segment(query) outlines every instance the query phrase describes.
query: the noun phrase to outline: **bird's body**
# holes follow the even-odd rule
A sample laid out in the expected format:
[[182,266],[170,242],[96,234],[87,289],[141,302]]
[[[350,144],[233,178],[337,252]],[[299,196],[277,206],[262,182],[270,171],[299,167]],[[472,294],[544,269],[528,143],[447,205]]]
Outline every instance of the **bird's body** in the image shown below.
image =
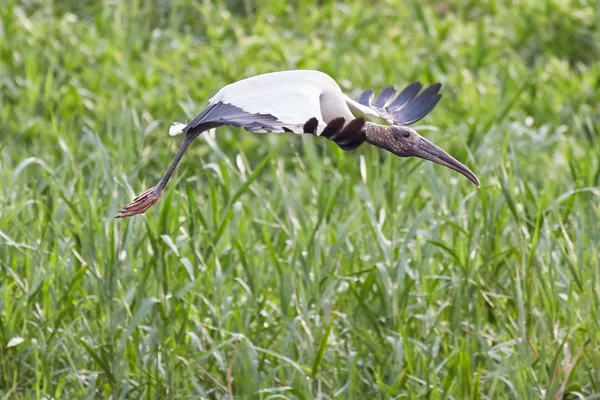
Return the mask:
[[297,125],[299,120],[304,122],[314,117],[321,123],[329,121],[337,117],[344,117],[348,121],[354,118],[344,100],[344,96],[338,84],[328,75],[319,71],[310,71],[301,70],[269,73],[248,78],[228,85],[221,89],[214,97],[209,100],[210,103],[220,102],[235,105],[252,114],[269,114],[274,116],[284,124]]
[[[341,117],[345,119],[346,124],[355,119],[347,103],[355,103],[358,107],[362,107],[345,95],[335,80],[323,72],[308,70],[293,70],[268,73],[244,79],[225,86],[216,93],[209,101],[210,106],[218,106],[222,104],[233,105],[251,116],[252,123],[261,122],[257,115],[267,115],[276,119],[279,124],[271,123],[258,124],[247,129],[257,132],[281,132],[290,131],[300,134],[305,133],[302,129],[305,122],[315,117],[323,129],[326,124],[335,118]],[[183,134],[183,129],[172,129],[171,135]],[[363,113],[378,116],[367,107],[364,107]],[[185,128],[184,124],[177,124],[181,128]],[[210,117],[215,119],[214,112]],[[193,120],[188,126],[193,125]]]
[[[385,89],[373,103],[373,90],[364,92],[356,102],[345,95],[335,80],[323,72],[306,70],[291,70],[264,74],[237,81],[222,88],[209,101],[209,106],[186,125],[175,123],[168,132],[172,135],[185,134],[184,139],[171,165],[157,186],[145,192],[120,211],[117,217],[127,217],[145,212],[158,200],[167,182],[192,141],[204,131],[223,125],[232,125],[256,132],[280,132],[307,133],[327,138],[345,150],[352,150],[366,141],[402,157],[415,156],[430,160],[455,170],[464,175],[477,185],[478,181],[474,174],[460,163],[407,126],[421,119],[433,109],[441,97],[438,93],[441,84],[432,85],[419,94],[422,87],[420,83],[412,83],[395,98],[396,88],[390,87]],[[387,126],[367,122],[361,117],[355,118],[351,110],[386,120],[393,125]]]

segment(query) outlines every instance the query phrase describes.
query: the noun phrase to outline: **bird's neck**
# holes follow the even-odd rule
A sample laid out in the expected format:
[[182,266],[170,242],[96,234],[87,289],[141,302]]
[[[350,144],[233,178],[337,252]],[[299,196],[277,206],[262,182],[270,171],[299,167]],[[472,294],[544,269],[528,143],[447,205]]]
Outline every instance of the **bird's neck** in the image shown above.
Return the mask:
[[365,132],[366,136],[366,142],[389,151],[391,151],[390,144],[393,143],[393,135],[389,126],[387,126],[369,122],[366,122],[363,127],[363,131]]

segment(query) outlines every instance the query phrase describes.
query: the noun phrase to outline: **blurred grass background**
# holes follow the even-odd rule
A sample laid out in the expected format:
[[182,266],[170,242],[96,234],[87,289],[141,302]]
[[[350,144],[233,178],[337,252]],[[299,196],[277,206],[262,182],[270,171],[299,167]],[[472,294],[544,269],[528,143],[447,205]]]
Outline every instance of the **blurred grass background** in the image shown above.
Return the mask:
[[[129,1],[3,0],[0,13],[0,388],[2,399],[65,398],[275,398],[600,399],[600,100],[600,3],[591,0],[379,1],[352,2],[263,0],[192,1],[140,0]],[[469,166],[483,182],[480,190],[454,172],[419,160],[396,158],[367,145],[347,154],[328,142],[298,135],[262,135],[229,128],[201,136],[192,146],[159,204],[143,217],[114,221],[118,209],[161,178],[181,139],[167,136],[168,124],[193,116],[222,85],[269,70],[320,69],[334,77],[348,94],[413,82],[443,82],[441,104],[416,129]]]

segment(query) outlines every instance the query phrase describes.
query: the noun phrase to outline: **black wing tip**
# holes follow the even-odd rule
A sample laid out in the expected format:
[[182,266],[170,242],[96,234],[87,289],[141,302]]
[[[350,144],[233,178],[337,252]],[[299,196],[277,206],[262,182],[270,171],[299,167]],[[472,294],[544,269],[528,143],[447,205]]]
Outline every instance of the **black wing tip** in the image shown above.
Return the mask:
[[441,98],[440,92],[442,85],[439,81],[428,86],[423,90],[422,82],[416,81],[408,85],[396,96],[397,91],[394,86],[389,86],[383,89],[375,101],[373,101],[374,95],[373,88],[362,93],[358,100],[360,104],[367,106],[374,110],[380,117],[389,121],[395,124],[408,125],[417,122],[426,116],[438,103]]
[[422,84],[420,81],[416,81],[406,86],[404,90],[403,88],[403,91],[409,89],[413,88],[418,86],[420,91],[420,87],[421,89],[423,85]]
[[412,101],[411,101],[404,107],[394,115],[394,123],[405,125],[410,125],[419,121],[429,114],[441,99],[442,95],[438,93],[427,94],[423,97],[424,92]]
[[434,87],[436,88],[436,92],[439,92],[440,88],[441,90],[442,84],[443,83],[438,82],[436,82],[432,84],[428,87]]
[[359,117],[352,120],[344,127],[345,119],[343,118],[337,118],[330,121],[324,130],[321,135],[337,144],[342,149],[346,151],[352,150],[360,146],[366,139],[366,133],[362,130],[366,120],[362,117]]
[[339,118],[335,118],[328,122],[326,126],[320,136],[324,137],[328,139],[332,139],[333,135],[340,131],[344,125],[345,121],[345,118],[341,117],[337,117]]
[[370,107],[373,101],[374,95],[374,89],[370,89],[365,91],[358,97],[357,102],[360,104]]
[[438,93],[434,94],[436,95],[431,96],[428,106],[428,108],[426,112],[423,116],[424,117],[430,113],[433,109],[438,104],[442,97],[442,95]]
[[336,138],[335,142],[342,150],[347,151],[353,150],[357,148],[366,141],[366,134],[363,129],[366,120],[362,117],[358,117],[350,122],[340,133],[338,138]]
[[419,82],[413,82],[413,83],[404,88],[397,97],[393,100],[389,106],[387,111],[393,114],[401,109],[405,106],[412,100],[416,97],[422,88],[422,84]]
[[316,134],[317,132],[318,122],[317,118],[313,117],[312,117],[304,124],[303,128],[303,132],[306,133]]
[[442,85],[442,84],[438,82],[433,84],[432,84],[423,90],[424,91],[419,94],[419,97],[425,94],[426,93],[429,95],[438,94],[441,89]]
[[349,151],[354,150],[363,144],[366,140],[366,135],[362,134],[365,136],[359,136],[350,140],[349,140],[342,142],[337,143],[338,147],[345,151]]
[[390,100],[394,97],[397,91],[397,89],[393,86],[389,86],[385,88],[381,91],[381,92],[377,98],[374,103],[374,106],[378,108],[383,108],[392,102]]

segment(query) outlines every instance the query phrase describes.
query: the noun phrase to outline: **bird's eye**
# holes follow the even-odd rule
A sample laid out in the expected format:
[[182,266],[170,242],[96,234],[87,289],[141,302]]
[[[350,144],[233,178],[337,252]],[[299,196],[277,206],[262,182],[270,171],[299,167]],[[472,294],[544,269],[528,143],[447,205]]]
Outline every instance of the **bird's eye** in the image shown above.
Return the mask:
[[403,138],[405,139],[409,138],[411,134],[410,129],[405,129],[401,127],[394,127],[394,131],[395,135],[399,138]]

